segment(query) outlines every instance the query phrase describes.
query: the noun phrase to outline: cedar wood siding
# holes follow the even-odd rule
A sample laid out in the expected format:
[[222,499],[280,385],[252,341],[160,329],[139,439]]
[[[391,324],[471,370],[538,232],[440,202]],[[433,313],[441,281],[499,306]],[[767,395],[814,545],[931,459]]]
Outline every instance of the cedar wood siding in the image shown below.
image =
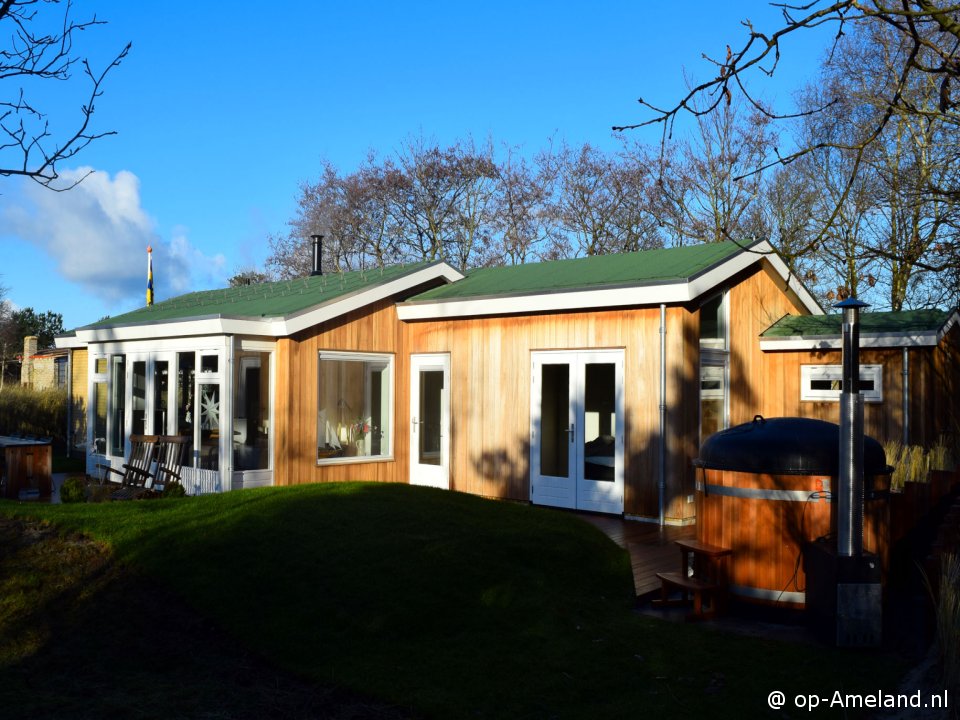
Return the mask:
[[[960,426],[960,420],[957,416],[956,400],[960,395],[960,328],[953,327],[937,347],[916,347],[908,349],[908,380],[909,443],[930,447],[945,433],[956,434]],[[839,423],[839,402],[800,401],[800,367],[807,364],[841,365],[841,350],[822,351],[774,351],[763,353],[769,373],[783,379],[781,383],[768,382],[769,400],[764,414],[809,417]],[[861,349],[860,364],[878,364],[883,366],[883,402],[864,402],[864,433],[882,442],[903,440],[903,348]]]
[[[409,436],[404,418],[408,415],[409,368],[403,328],[397,317],[394,299],[387,299],[350,313],[320,326],[277,341],[277,366],[275,412],[275,485],[293,485],[305,483],[356,480],[386,482],[406,482]],[[321,349],[351,352],[372,352],[394,354],[394,409],[393,460],[317,465],[318,354]]]
[[[392,300],[386,300],[277,343],[277,372],[275,485],[348,480],[409,482],[409,356],[414,353],[446,353],[450,354],[451,489],[489,497],[529,501],[531,352],[542,350],[624,349],[625,514],[658,517],[660,311],[658,306],[601,310],[400,322]],[[317,356],[320,349],[394,354],[394,443],[392,460],[316,466]],[[673,305],[666,308],[667,416],[665,517],[671,521],[688,521],[694,518],[692,459],[697,456],[699,420],[699,301],[691,306]],[[765,391],[756,387],[764,357],[758,347],[759,334],[785,313],[801,311],[780,288],[782,281],[756,266],[735,278],[730,291],[731,343],[731,422],[756,415],[756,397]]]
[[[530,404],[531,400],[531,352],[545,350],[624,349],[625,473],[624,513],[654,517],[659,513],[657,487],[659,406],[659,307],[636,308],[409,322],[409,353],[450,353],[451,368],[451,488],[473,494],[529,501]],[[693,490],[688,453],[694,448],[696,428],[696,314],[677,306],[667,309],[668,415],[668,446],[667,517],[678,521],[692,516],[693,506],[684,500]]]
[[784,281],[772,271],[765,260],[735,279],[728,294],[730,326],[730,394],[729,425],[733,426],[751,421],[758,414],[768,417],[799,415],[784,402],[785,398],[799,398],[799,369],[795,375],[775,361],[771,362],[771,354],[761,351],[759,343],[761,333],[786,314],[809,314],[807,310],[784,289]]
[[[625,513],[655,517],[658,513],[657,473],[659,381],[659,308],[647,308],[518,316],[399,322],[393,301],[387,300],[277,343],[275,485],[351,480],[409,482],[409,358],[411,353],[449,353],[451,360],[451,434],[450,489],[484,496],[529,501],[529,464],[531,352],[535,350],[625,349]],[[394,354],[394,441],[393,460],[316,465],[317,356],[321,349]],[[685,307],[667,308],[668,410],[667,517],[676,521],[693,517],[693,505],[685,502],[693,489],[689,459],[695,451],[697,418],[697,315]]]

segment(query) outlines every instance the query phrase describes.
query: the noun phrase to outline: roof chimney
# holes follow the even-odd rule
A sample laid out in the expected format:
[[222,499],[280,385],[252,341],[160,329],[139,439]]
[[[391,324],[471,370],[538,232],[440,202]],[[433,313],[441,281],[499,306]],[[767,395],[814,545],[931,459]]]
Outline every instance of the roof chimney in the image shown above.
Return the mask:
[[312,269],[311,276],[317,276],[322,275],[322,242],[324,235],[320,234],[311,234],[312,242],[312,248],[313,252],[312,261]]

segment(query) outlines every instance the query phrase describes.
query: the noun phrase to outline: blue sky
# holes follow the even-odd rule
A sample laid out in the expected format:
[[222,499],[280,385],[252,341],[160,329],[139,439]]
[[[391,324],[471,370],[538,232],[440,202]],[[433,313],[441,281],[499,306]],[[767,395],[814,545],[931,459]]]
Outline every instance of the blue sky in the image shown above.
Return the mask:
[[[270,6],[252,2],[139,3],[122,0],[75,0],[77,18],[95,13],[109,24],[82,33],[75,45],[100,68],[128,42],[134,43],[129,57],[109,76],[94,119],[99,130],[117,130],[117,135],[98,141],[61,170],[68,177],[95,170],[78,188],[55,194],[31,183],[0,177],[0,280],[14,306],[61,312],[68,329],[144,305],[146,245],[153,245],[156,299],[223,285],[235,270],[264,262],[268,233],[283,232],[295,209],[299,182],[317,178],[323,158],[349,172],[372,150],[389,156],[405,138],[421,134],[442,144],[469,136],[506,143],[532,155],[554,138],[612,148],[610,126],[642,120],[637,97],[666,106],[685,90],[684,74],[700,79],[712,73],[700,54],[723,57],[727,43],[737,47],[746,39],[740,20],[750,19],[759,31],[779,28],[777,11],[763,2],[690,1],[679,16],[672,2],[565,2],[403,3],[283,2]],[[787,39],[782,64],[774,80],[756,84],[763,96],[783,104],[814,71],[831,34],[827,30]],[[81,101],[60,85],[47,105],[55,122],[75,112]],[[655,142],[656,129],[639,137]],[[0,100],[12,91],[0,83]]]

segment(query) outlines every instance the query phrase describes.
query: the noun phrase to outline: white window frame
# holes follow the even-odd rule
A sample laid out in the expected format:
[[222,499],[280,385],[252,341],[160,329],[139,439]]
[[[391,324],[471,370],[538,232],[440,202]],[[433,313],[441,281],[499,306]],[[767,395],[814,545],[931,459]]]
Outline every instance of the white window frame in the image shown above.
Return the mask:
[[[388,406],[385,410],[386,420],[388,424],[388,448],[381,448],[381,454],[374,456],[316,458],[316,466],[394,461],[395,431],[394,413],[396,393],[394,355],[390,353],[351,352],[328,350],[318,350],[317,376],[318,380],[316,400],[316,428],[315,447],[320,449],[320,421],[319,417],[320,405],[320,368],[323,360],[349,361],[369,363],[381,363],[385,365],[389,384],[388,397]],[[365,391],[365,400],[369,398],[369,387]]]
[[705,298],[700,305],[700,312],[710,302],[719,297],[720,301],[719,320],[720,326],[720,338],[699,338],[700,346],[703,351],[729,351],[730,344],[729,333],[730,328],[729,307],[729,294],[726,287],[719,292],[714,293]]
[[[819,380],[842,381],[843,370],[841,365],[801,365],[801,380],[800,387],[801,401],[822,402],[839,402],[841,395],[841,390],[824,390],[812,388],[812,381]],[[860,365],[860,382],[873,380],[873,390],[861,390],[860,394],[865,402],[876,403],[883,403],[883,366],[878,364]]]

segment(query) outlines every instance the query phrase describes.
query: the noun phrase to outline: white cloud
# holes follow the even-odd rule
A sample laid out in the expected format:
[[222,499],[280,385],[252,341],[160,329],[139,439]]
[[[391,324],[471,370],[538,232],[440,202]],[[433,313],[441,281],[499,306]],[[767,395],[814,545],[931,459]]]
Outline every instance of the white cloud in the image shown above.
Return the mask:
[[[5,230],[41,248],[54,258],[60,274],[112,306],[145,293],[146,282],[146,247],[152,245],[156,293],[160,299],[201,287],[223,284],[225,260],[222,255],[208,257],[190,243],[183,228],[178,229],[169,241],[159,237],[155,221],[141,206],[139,177],[128,171],[119,171],[112,179],[108,173],[99,171],[91,173],[77,186],[67,192],[52,192],[34,183],[26,182],[21,186],[18,202],[0,211],[0,218]],[[70,183],[90,173],[90,167],[61,172],[64,182]]]

